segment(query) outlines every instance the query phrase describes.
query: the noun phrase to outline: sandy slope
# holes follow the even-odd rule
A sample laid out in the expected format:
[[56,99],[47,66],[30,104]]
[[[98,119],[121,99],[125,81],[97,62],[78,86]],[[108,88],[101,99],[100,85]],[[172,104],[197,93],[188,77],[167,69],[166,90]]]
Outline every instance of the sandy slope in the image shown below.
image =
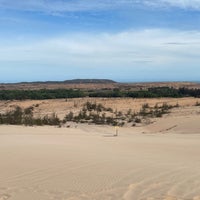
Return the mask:
[[[29,128],[13,126],[0,126],[0,200],[98,200],[191,200],[200,200],[200,134],[140,134],[145,131],[152,131],[152,127],[140,128],[122,128],[119,130],[120,134],[118,137],[111,137],[114,132],[113,127],[107,127],[87,126],[83,125],[75,129],[45,127]],[[200,127],[196,121],[196,128]],[[156,122],[153,127],[156,128]]]
[[149,125],[145,127],[147,133],[175,133],[188,134],[186,133],[193,134],[199,134],[200,132],[200,107],[193,107],[188,106],[184,107],[183,107],[175,109],[172,110],[172,113],[161,118],[155,120],[155,123]]

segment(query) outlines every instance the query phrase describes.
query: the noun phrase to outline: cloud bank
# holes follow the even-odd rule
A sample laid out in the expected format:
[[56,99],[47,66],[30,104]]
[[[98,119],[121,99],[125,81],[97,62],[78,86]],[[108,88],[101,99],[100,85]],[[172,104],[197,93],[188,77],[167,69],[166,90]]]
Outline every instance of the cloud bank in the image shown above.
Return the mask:
[[129,8],[129,9],[137,7],[145,7],[168,8],[172,8],[174,7],[182,9],[189,9],[200,10],[200,1],[198,0],[116,0],[67,0],[15,0],[17,1],[9,0],[0,0],[0,8],[3,9],[9,9],[29,11],[48,12],[67,12],[88,11],[101,10],[116,9]]
[[69,34],[58,37],[36,40],[33,38],[32,43],[30,38],[24,42],[13,43],[8,40],[3,43],[0,39],[0,73],[2,77],[0,81],[10,82],[36,80],[62,80],[74,78],[109,78],[117,80],[145,81],[166,80],[198,80],[200,75],[199,67],[200,59],[200,32],[196,31],[182,31],[159,29],[147,29],[145,30],[136,31],[132,30],[115,33],[109,33],[91,34],[87,33]]
[[200,62],[200,32],[190,31],[179,31],[155,29],[148,29],[150,30],[134,31],[129,31],[112,34],[103,33],[98,35],[94,34],[80,34],[67,35],[60,37],[26,43],[27,44],[10,44],[0,45],[0,62],[16,62],[14,61],[27,62],[50,63],[59,66],[80,66],[103,67],[101,66],[110,67],[118,66],[120,67],[125,66],[129,67],[144,66],[150,66],[153,68],[166,66],[185,65],[189,63],[194,65]]

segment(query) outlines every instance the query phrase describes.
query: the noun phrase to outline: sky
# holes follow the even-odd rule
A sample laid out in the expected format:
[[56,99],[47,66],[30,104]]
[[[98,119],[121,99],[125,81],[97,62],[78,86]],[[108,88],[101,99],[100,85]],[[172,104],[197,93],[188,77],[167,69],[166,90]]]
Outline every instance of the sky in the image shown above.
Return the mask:
[[49,81],[60,81],[79,78],[91,78],[110,79],[122,82],[176,81],[200,81],[200,0],[0,0],[0,82]]

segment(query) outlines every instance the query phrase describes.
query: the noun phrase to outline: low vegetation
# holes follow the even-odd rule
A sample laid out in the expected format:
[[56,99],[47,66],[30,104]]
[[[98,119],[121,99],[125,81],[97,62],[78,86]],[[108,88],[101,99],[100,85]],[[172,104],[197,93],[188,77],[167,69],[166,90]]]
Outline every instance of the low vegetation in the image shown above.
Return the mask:
[[61,122],[59,118],[54,113],[50,116],[39,117],[37,118],[33,117],[33,107],[29,107],[23,110],[23,109],[17,106],[14,110],[6,112],[7,113],[1,114],[0,115],[0,124],[19,125],[24,125],[31,126],[36,125],[40,126],[45,125],[60,125]]

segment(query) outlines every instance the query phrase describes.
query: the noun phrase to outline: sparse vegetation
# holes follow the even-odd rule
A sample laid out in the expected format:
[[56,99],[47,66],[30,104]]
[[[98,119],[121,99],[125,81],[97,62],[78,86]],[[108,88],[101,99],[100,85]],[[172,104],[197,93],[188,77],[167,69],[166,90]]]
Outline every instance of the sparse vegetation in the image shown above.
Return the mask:
[[[55,113],[48,115],[44,115],[37,117],[41,109],[38,109],[39,105],[37,107],[34,103],[33,105],[23,109],[17,106],[16,107],[10,106],[8,111],[2,111],[0,115],[0,124],[8,124],[21,125],[23,124],[28,126],[39,125],[39,126],[46,125],[50,125],[63,126],[64,124],[68,125],[68,122],[81,123],[94,124],[103,125],[122,126],[126,125],[131,126],[135,126],[141,124],[148,124],[152,122],[152,118],[161,118],[164,114],[168,114],[172,108],[179,107],[178,103],[174,105],[170,105],[166,103],[161,104],[161,103],[152,106],[147,103],[145,103],[142,105],[140,110],[136,112],[133,107],[126,110],[117,110],[113,111],[113,109],[109,107],[106,107],[104,103],[98,103],[95,101],[88,101],[83,104],[81,101],[77,101],[72,101],[72,108],[70,108],[69,112],[65,115],[64,119],[59,119]],[[73,102],[77,105],[73,110]],[[197,102],[196,105],[200,105]]]
[[152,106],[151,108],[149,104],[143,104],[140,111],[137,113],[134,112],[130,109],[125,113],[116,110],[115,112],[110,108],[105,107],[101,104],[86,102],[83,106],[79,113],[75,115],[75,114],[71,112],[67,114],[63,122],[71,122],[82,123],[95,124],[119,126],[123,126],[126,124],[133,123],[132,127],[137,125],[136,124],[144,123],[148,121],[149,121],[150,118],[156,118],[161,117],[165,114],[169,113],[171,108],[177,107],[177,105],[173,106],[163,103],[160,107],[156,104],[153,108]]
[[168,103],[164,103],[160,106],[159,107],[157,103],[154,107],[151,107],[147,104],[142,105],[142,107],[139,113],[138,112],[139,116],[144,117],[154,118],[157,117],[155,118],[161,117],[165,114],[168,114],[170,110],[170,109],[180,106],[177,104],[173,106],[171,105],[166,104]]
[[54,112],[51,116],[45,116],[42,118],[34,118],[33,115],[33,107],[30,107],[23,110],[23,109],[18,106],[13,110],[7,112],[3,114],[0,114],[0,124],[20,125],[24,125],[31,126],[36,125],[40,126],[45,125],[59,125],[61,121],[60,120],[56,115]]
[[[66,115],[64,121],[64,122],[68,122],[70,121],[78,123],[98,124],[101,125],[99,124],[106,125],[104,124],[111,125],[118,125],[118,123],[116,117],[110,116],[111,115],[113,111],[112,108],[108,108],[103,106],[102,104],[92,103],[88,101],[83,106],[83,107],[77,115],[73,115],[75,114],[71,112]],[[106,116],[106,114],[109,114],[109,116]]]

